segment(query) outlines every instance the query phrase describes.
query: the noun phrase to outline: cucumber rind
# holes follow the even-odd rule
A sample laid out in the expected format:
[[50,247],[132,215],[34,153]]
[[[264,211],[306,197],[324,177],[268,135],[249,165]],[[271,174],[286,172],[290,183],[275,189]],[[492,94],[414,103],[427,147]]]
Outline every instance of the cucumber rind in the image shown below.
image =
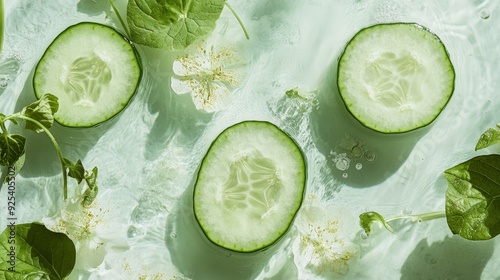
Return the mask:
[[[200,165],[193,192],[193,209],[195,220],[196,220],[200,230],[209,241],[217,246],[234,252],[245,253],[249,253],[267,250],[268,248],[282,239],[291,227],[302,204],[305,192],[307,177],[307,164],[306,159],[302,151],[293,138],[288,134],[280,129],[275,125],[266,121],[258,121],[253,120],[249,121],[245,121],[232,125],[221,132],[211,144]],[[225,137],[225,132],[246,124],[254,124],[272,127],[274,129],[280,132],[282,137],[286,138],[289,143],[293,144],[296,149],[296,153],[293,154],[299,156],[302,170],[296,173],[302,174],[302,176],[299,184],[300,186],[300,191],[297,198],[296,196],[295,206],[287,218],[288,224],[279,231],[273,233],[274,238],[269,238],[267,242],[257,243],[253,246],[243,247],[245,246],[229,246],[225,240],[216,238],[202,216],[197,210],[201,202],[198,201],[198,196],[202,195],[199,191],[199,184],[204,172],[204,166],[207,166],[207,162],[210,161],[212,150],[217,149],[218,141],[223,137]],[[227,227],[232,227],[228,223]]]
[[33,86],[35,97],[38,99],[46,93],[50,93],[59,97],[58,93],[53,91],[47,92],[39,89],[41,86],[38,77],[45,75],[40,69],[43,64],[48,60],[47,55],[51,55],[53,51],[52,48],[55,42],[60,38],[71,31],[75,28],[87,25],[93,28],[99,28],[117,36],[121,40],[123,40],[123,44],[129,48],[133,58],[130,64],[133,65],[137,72],[134,76],[134,83],[129,85],[127,88],[134,89],[129,91],[129,95],[121,100],[121,102],[115,104],[116,109],[99,115],[99,120],[87,121],[86,123],[70,121],[66,120],[66,116],[60,116],[64,105],[60,97],[59,101],[61,106],[59,111],[54,116],[54,120],[59,124],[66,127],[77,128],[88,128],[98,126],[111,120],[125,109],[126,109],[137,92],[143,76],[143,72],[141,56],[132,41],[131,41],[121,32],[110,26],[104,24],[93,22],[80,22],[66,28],[62,32],[57,35],[44,52],[40,59],[37,63],[35,67],[33,79]]
[[[338,60],[337,83],[337,87],[342,100],[347,110],[359,123],[368,128],[375,131],[386,134],[394,134],[410,132],[427,126],[433,123],[436,118],[440,115],[451,99],[454,92],[456,75],[454,67],[451,61],[450,55],[441,39],[434,33],[427,28],[417,23],[409,22],[395,22],[393,23],[382,23],[369,26],[361,29],[349,40]],[[349,63],[348,61],[344,61],[344,58],[350,50],[349,48],[352,44],[356,45],[358,38],[366,32],[371,32],[372,29],[383,28],[386,26],[399,26],[397,25],[412,27],[425,31],[428,35],[432,37],[435,43],[439,44],[443,57],[440,61],[444,63],[442,67],[447,69],[450,74],[451,79],[448,80],[449,83],[446,88],[448,89],[446,93],[442,95],[444,101],[438,105],[441,105],[438,107],[434,108],[434,114],[426,115],[426,119],[418,124],[402,128],[387,128],[366,116],[356,110],[356,106],[349,98],[349,93],[345,94],[348,90],[344,84],[341,70],[345,64]]]

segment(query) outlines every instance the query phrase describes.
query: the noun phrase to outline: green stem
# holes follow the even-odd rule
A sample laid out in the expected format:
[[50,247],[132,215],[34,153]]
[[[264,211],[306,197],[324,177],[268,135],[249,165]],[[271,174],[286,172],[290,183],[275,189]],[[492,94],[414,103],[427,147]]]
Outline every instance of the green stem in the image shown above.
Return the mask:
[[445,211],[434,211],[436,212],[431,212],[422,214],[418,214],[400,215],[389,218],[384,221],[388,222],[396,220],[409,219],[413,222],[420,222],[447,217]]
[[9,117],[12,118],[17,118],[32,122],[45,132],[50,139],[53,144],[55,148],[61,164],[63,179],[64,200],[68,199],[67,198],[67,180],[66,167],[60,146],[59,146],[54,137],[48,129],[42,124],[38,121],[32,118],[20,114],[16,114]]
[[112,0],[108,0],[113,10],[117,16],[128,38],[131,38],[130,33],[121,15],[118,10],[114,4]]
[[7,136],[9,135],[8,131],[5,125],[5,120],[6,122],[7,118],[2,122],[0,122],[0,128],[2,131],[2,133],[5,137],[7,141]]
[[225,4],[232,13],[240,25],[245,35],[246,39],[250,39],[249,36],[249,35],[242,21],[235,11],[229,4],[226,0]]

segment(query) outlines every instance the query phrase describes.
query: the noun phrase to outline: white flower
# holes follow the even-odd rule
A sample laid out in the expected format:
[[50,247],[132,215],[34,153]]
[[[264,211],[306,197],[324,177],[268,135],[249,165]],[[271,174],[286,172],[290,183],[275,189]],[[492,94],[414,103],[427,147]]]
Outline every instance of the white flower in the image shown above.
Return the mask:
[[105,193],[99,193],[97,197],[89,207],[83,207],[82,204],[85,181],[83,181],[76,190],[74,196],[63,203],[60,211],[53,217],[41,219],[45,226],[50,230],[66,234],[74,243],[76,248],[76,260],[75,269],[81,269],[88,270],[98,267],[103,261],[106,253],[111,246],[126,247],[126,235],[121,236],[120,232],[127,232],[119,229],[123,227],[120,220],[116,218],[120,213],[112,213],[112,209],[106,209],[100,205],[99,200]]
[[337,207],[315,202],[317,203],[306,205],[300,210],[295,223],[298,233],[293,245],[294,260],[299,272],[299,279],[316,279],[320,278],[329,279],[345,274],[347,271],[350,260],[357,258],[359,250],[358,246],[351,242],[352,235],[349,229],[353,225],[346,225],[353,219],[342,210]]
[[195,50],[186,55],[178,57],[173,64],[173,70],[174,74],[171,80],[171,86],[174,92],[178,94],[183,94],[190,93],[193,101],[197,109],[209,112],[219,111],[225,108],[232,92],[241,85],[245,75],[245,63],[240,57],[236,55],[236,49],[229,47],[206,43],[205,46],[195,46]]

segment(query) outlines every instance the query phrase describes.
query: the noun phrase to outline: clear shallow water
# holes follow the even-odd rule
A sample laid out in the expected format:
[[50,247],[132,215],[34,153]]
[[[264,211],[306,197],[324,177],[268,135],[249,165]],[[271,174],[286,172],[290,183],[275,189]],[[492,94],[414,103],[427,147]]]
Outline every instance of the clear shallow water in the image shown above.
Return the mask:
[[[441,175],[444,170],[477,154],[473,150],[480,133],[500,121],[500,101],[496,89],[500,84],[495,72],[500,58],[500,39],[496,31],[499,21],[500,4],[495,1],[334,1],[321,0],[299,1],[273,1],[255,0],[231,4],[243,19],[252,39],[246,41],[233,16],[225,8],[213,37],[206,39],[210,43],[231,46],[245,63],[243,67],[248,74],[229,99],[225,110],[215,113],[205,113],[196,109],[189,95],[178,95],[171,90],[172,64],[179,54],[138,47],[144,63],[144,77],[139,91],[126,109],[116,118],[95,128],[78,130],[55,126],[52,130],[68,158],[82,158],[86,166],[99,165],[99,208],[103,208],[94,231],[107,245],[83,255],[91,261],[80,263],[71,276],[75,279],[136,279],[142,276],[169,278],[175,275],[199,279],[499,279],[500,241],[468,242],[451,235],[444,220],[412,225],[396,223],[396,236],[378,229],[367,239],[361,238],[356,216],[368,209],[389,216],[404,213],[419,213],[444,209],[446,182]],[[275,123],[295,138],[307,157],[309,177],[304,205],[290,231],[274,246],[263,252],[243,255],[217,248],[206,240],[194,220],[190,198],[198,166],[213,139],[227,126],[248,119],[266,120]],[[429,28],[442,39],[448,50],[456,71],[456,88],[450,103],[431,126],[404,135],[383,135],[367,130],[349,115],[338,97],[335,81],[337,59],[346,43],[360,28],[376,23],[396,21],[417,22]],[[113,14],[101,12],[107,5],[84,1],[52,1],[48,4],[25,0],[5,3],[6,17],[4,47],[0,57],[0,112],[7,113],[17,111],[34,99],[31,81],[33,67],[55,36],[69,25],[82,21],[97,21],[119,27]],[[59,169],[53,149],[45,136],[28,133],[27,164],[17,179],[20,222],[38,221],[55,215],[62,205]],[[297,87],[306,98],[286,98],[285,91]],[[319,250],[326,247],[334,254],[317,257]],[[322,234],[311,232],[310,225],[322,228]],[[117,0],[118,7],[125,12],[125,3]],[[483,152],[499,152],[497,148]]]

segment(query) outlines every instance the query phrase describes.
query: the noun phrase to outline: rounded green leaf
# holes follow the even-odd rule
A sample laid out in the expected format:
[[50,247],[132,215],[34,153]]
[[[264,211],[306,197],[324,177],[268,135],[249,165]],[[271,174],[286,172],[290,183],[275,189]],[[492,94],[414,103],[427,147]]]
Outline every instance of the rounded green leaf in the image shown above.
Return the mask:
[[481,240],[490,239],[500,234],[500,155],[493,154],[489,155],[478,156],[445,171],[445,176],[449,183],[446,194],[446,215],[448,225],[452,232],[470,240]]
[[196,39],[213,31],[215,27],[216,21],[220,16],[225,2],[224,0],[132,0],[128,2],[127,11],[127,20],[130,30],[132,42],[155,48],[169,50],[180,50],[184,49],[196,40]]
[[[34,279],[38,276],[42,275],[46,278],[51,279],[63,279],[69,275],[74,268],[76,256],[76,252],[74,244],[65,234],[49,231],[44,225],[35,223],[30,224],[8,225],[0,236],[0,275],[4,276],[4,279]],[[27,277],[30,274],[32,278]]]

